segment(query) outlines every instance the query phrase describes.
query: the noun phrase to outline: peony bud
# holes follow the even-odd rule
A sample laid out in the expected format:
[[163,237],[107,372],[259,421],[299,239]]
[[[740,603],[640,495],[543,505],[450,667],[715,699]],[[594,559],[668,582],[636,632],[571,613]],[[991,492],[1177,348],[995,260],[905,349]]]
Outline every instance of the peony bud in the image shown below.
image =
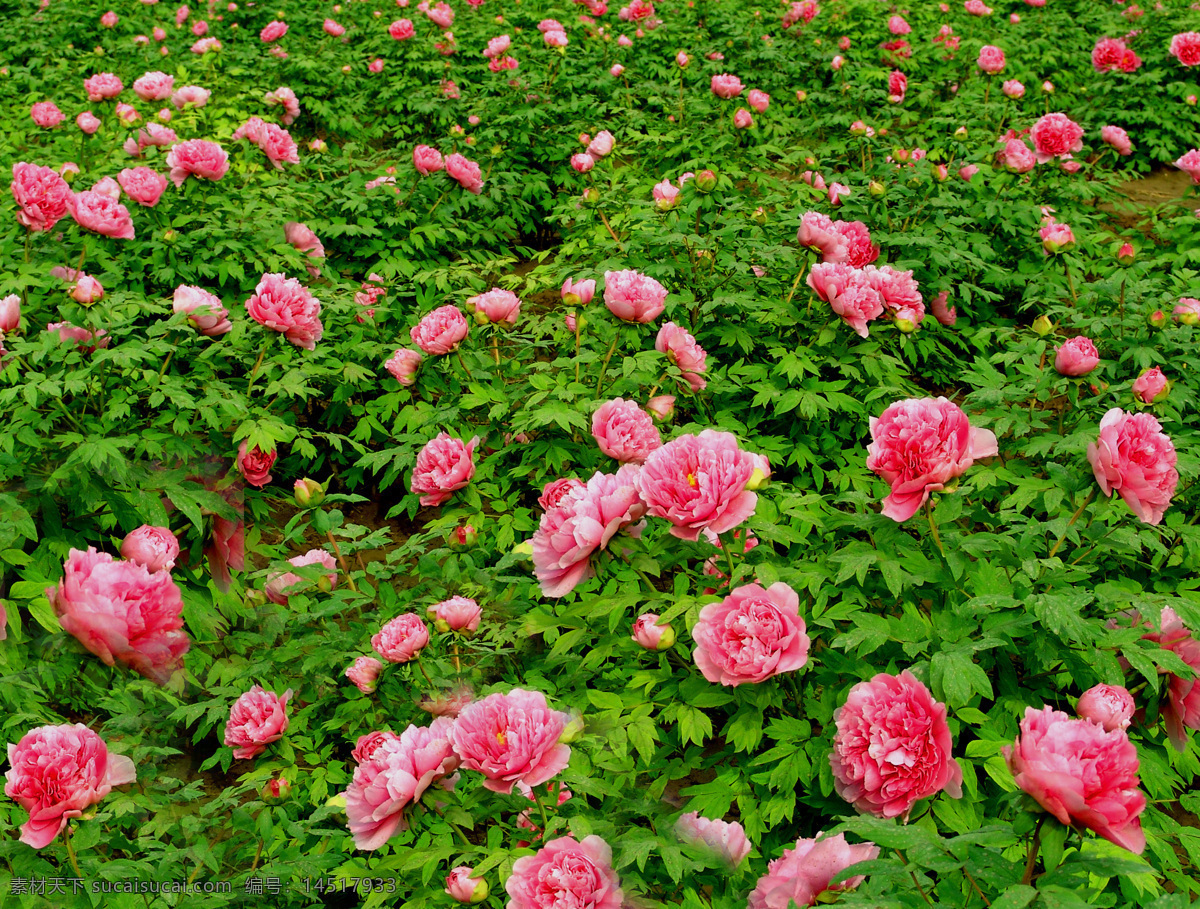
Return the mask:
[[875,197],[880,197],[884,195],[886,191],[886,187],[882,183],[873,180],[868,185],[868,190],[869,194]]
[[446,885],[445,892],[460,903],[475,904],[483,902],[489,896],[489,886],[485,879],[470,877],[474,870],[468,866],[460,866],[453,869],[446,878]]
[[646,405],[646,410],[651,414],[652,418],[659,422],[667,422],[674,416],[675,408],[675,396],[671,395],[661,395],[650,399]]
[[652,613],[645,613],[634,622],[632,638],[637,644],[647,650],[656,651],[662,651],[670,648],[676,643],[676,633],[670,625],[659,625],[659,615]]
[[325,488],[318,482],[310,478],[299,479],[294,482],[294,501],[301,508],[315,507],[321,504],[325,497]]
[[510,551],[515,556],[522,559],[532,559],[533,550],[531,541],[524,541],[513,546]]
[[0,333],[11,333],[18,330],[21,312],[20,297],[15,293],[0,300]]
[[478,537],[478,532],[471,524],[465,524],[452,529],[447,538],[447,544],[454,549],[464,549],[472,547],[476,544]]
[[1128,690],[1122,686],[1113,686],[1101,684],[1093,687],[1082,694],[1077,704],[1077,713],[1083,719],[1097,723],[1110,732],[1129,727],[1136,709],[1134,699]]
[[70,295],[75,301],[85,306],[89,306],[104,297],[104,290],[99,281],[88,275],[82,275],[71,288]]
[[291,783],[285,778],[281,776],[268,781],[261,792],[261,796],[264,801],[272,801],[281,800],[285,798],[289,795],[291,787]]
[[796,90],[796,98],[798,102],[802,103],[806,102],[807,98],[807,93],[803,90]]
[[1135,249],[1129,242],[1125,242],[1117,253],[1117,259],[1119,263],[1124,266],[1128,266],[1134,262],[1136,255]]
[[1043,315],[1036,318],[1032,324],[1032,330],[1040,337],[1046,337],[1054,331],[1054,325],[1047,316]]
[[1160,329],[1164,327],[1169,320],[1168,316],[1161,309],[1153,311],[1148,317],[1148,324],[1153,328]]
[[1170,389],[1170,383],[1159,367],[1153,367],[1144,371],[1133,383],[1132,388],[1135,399],[1145,404],[1153,404],[1161,402],[1168,397]]
[[586,188],[581,195],[581,199],[585,204],[594,205],[598,204],[600,200],[600,192],[594,187]]
[[954,133],[954,137],[961,140],[964,140],[968,138],[968,131],[965,126],[961,126],[956,129]]
[[752,220],[760,226],[765,226],[767,222],[767,214],[764,208],[760,206],[761,207],[756,208],[752,215]]
[[694,179],[694,184],[697,191],[703,193],[710,193],[715,189],[717,180],[715,173],[711,170],[707,169],[698,173]]
[[917,324],[913,319],[898,316],[894,319],[894,323],[899,331],[904,334],[911,334],[915,332],[917,328]]

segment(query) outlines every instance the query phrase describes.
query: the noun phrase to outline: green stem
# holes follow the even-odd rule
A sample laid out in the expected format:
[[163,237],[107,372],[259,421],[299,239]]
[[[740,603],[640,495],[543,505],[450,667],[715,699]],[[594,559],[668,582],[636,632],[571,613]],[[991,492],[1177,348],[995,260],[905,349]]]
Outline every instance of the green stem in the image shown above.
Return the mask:
[[1073,307],[1077,301],[1077,297],[1072,272],[1069,265],[1069,261],[1064,256],[1064,266],[1070,294]]
[[71,840],[71,834],[72,826],[69,822],[65,829],[65,842],[68,858],[77,878],[83,879],[84,877],[80,869],[74,849]]
[[1031,882],[1037,859],[1040,846],[1040,831],[1046,819],[1046,815],[1042,815],[1038,821],[1033,834],[1021,883],[1027,885]]
[[357,593],[357,588],[345,561],[339,546],[331,531],[327,531],[327,537],[334,548],[335,554],[350,587],[353,592]]
[[1090,504],[1094,497],[1096,492],[1096,487],[1093,487],[1085,498],[1083,502],[1075,512],[1071,518],[1068,524],[1051,549],[1047,558],[1053,558],[1063,543],[1071,526],[1073,526],[1086,508]]
[[531,787],[531,792],[533,799],[538,807],[542,823],[542,838],[545,839],[548,828],[548,817],[544,805],[538,795],[537,787]]
[[596,392],[597,396],[600,395],[604,380],[607,368],[619,341],[619,332],[614,338],[610,347],[602,364],[599,378],[597,383]]
[[580,363],[579,359],[580,345],[580,320],[582,317],[582,313],[576,310],[575,317],[575,379],[577,383],[580,379]]
[[271,339],[268,337],[264,342],[253,368],[247,386],[246,394],[249,398],[249,394],[261,366]]
[[942,557],[945,558],[945,551],[939,535],[936,522],[933,513],[933,506],[932,499],[928,499],[925,504],[925,508],[932,537]]

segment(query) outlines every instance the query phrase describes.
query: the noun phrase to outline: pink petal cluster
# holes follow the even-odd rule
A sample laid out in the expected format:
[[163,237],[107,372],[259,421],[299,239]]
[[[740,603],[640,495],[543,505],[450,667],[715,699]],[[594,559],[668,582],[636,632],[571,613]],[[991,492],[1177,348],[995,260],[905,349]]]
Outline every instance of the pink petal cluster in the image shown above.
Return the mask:
[[531,542],[534,571],[544,596],[563,597],[594,572],[589,561],[594,552],[605,549],[619,530],[641,519],[646,510],[636,487],[635,467],[625,465],[615,474],[597,473],[585,484],[573,479],[561,480],[549,485],[539,500],[545,510]]
[[468,311],[475,314],[476,321],[482,324],[507,325],[515,325],[519,314],[521,301],[513,292],[499,288],[494,288],[488,292],[469,298],[465,304]]
[[385,367],[397,380],[401,385],[410,386],[414,384],[416,380],[415,375],[423,359],[420,352],[409,349],[397,349],[391,358],[384,363]]
[[1160,708],[1164,726],[1173,745],[1178,751],[1183,752],[1187,747],[1186,728],[1200,730],[1200,644],[1175,611],[1169,607],[1163,609],[1160,615],[1160,630],[1145,634],[1142,638],[1159,643],[1161,647],[1174,653],[1196,673],[1196,677],[1186,678],[1170,672],[1165,699]]
[[1200,32],[1192,32],[1177,33],[1172,37],[1169,47],[1169,53],[1179,61],[1182,65],[1190,67],[1200,65]]
[[1020,725],[1020,731],[1013,745],[1003,749],[1009,767],[1018,786],[1064,825],[1078,824],[1091,830],[1119,846],[1139,854],[1145,849],[1145,838],[1139,817],[1147,803],[1139,788],[1137,751],[1122,728],[1107,732],[1099,723],[1084,719],[1075,719],[1050,707],[1039,710],[1028,706]]
[[680,816],[673,829],[681,841],[705,849],[731,870],[736,869],[749,854],[752,848],[740,823],[702,817],[694,811]]
[[236,141],[244,138],[256,145],[263,151],[276,169],[282,169],[283,163],[299,164],[298,147],[287,131],[275,124],[266,122],[257,117],[252,117],[233,133],[232,139]]
[[706,353],[696,342],[695,338],[685,329],[672,322],[667,322],[660,329],[655,341],[655,350],[667,355],[668,360],[677,366],[694,393],[704,389],[707,383],[702,374],[706,372]]
[[134,201],[141,205],[148,207],[154,207],[160,199],[167,186],[167,178],[148,167],[126,168],[118,174],[117,180],[124,192]]
[[507,909],[558,909],[562,907],[579,907],[583,909],[621,909],[624,899],[617,876],[612,866],[612,851],[606,842],[593,834],[577,842],[571,835],[548,841],[534,856],[522,857],[515,862],[505,886],[510,899]]
[[640,464],[656,449],[662,446],[660,434],[651,416],[635,402],[617,398],[602,404],[593,415],[592,434],[601,451],[621,462]]
[[1145,404],[1151,404],[1163,400],[1169,391],[1170,384],[1160,367],[1153,367],[1144,371],[1134,382],[1132,386],[1132,391],[1135,398]]
[[283,334],[294,345],[309,350],[314,350],[323,333],[323,326],[320,318],[321,304],[298,280],[278,273],[269,273],[264,275],[256,287],[255,292],[245,303],[248,314],[259,324]]
[[567,714],[549,709],[544,694],[516,688],[506,693],[496,693],[472,702],[463,708],[449,734],[451,743],[464,768],[480,772],[485,776],[484,787],[495,792],[509,794],[518,782],[533,788],[551,779],[567,766],[571,751],[568,745],[558,743],[568,719]]
[[20,210],[17,214],[18,221],[32,232],[50,231],[68,212],[68,201],[73,197],[69,185],[54,169],[24,162],[13,164],[12,173],[11,191]]
[[[305,579],[293,572],[283,572],[270,577],[265,585],[264,592],[268,600],[280,605],[287,605],[290,595],[304,588],[308,583]],[[324,585],[326,578],[330,589],[337,584],[337,564],[332,555],[321,549],[312,549],[287,561],[295,567],[301,567],[319,565],[326,569],[320,582]]]
[[1100,73],[1118,70],[1127,73],[1133,72],[1141,66],[1142,62],[1135,52],[1126,46],[1124,40],[1118,39],[1104,38],[1097,42],[1093,49],[1091,56],[1092,63],[1096,72]]
[[982,71],[989,74],[998,74],[1005,68],[1006,62],[1004,51],[1000,48],[992,45],[984,45],[979,52],[977,64]]
[[132,86],[135,93],[144,101],[166,100],[172,96],[174,85],[174,77],[159,71],[154,71],[146,73],[135,81]]
[[355,662],[343,672],[349,680],[365,694],[371,694],[376,690],[378,677],[382,669],[382,663],[376,658],[365,656],[359,656]]
[[178,109],[205,107],[211,95],[211,91],[195,85],[188,85],[180,88],[171,95],[171,103]]
[[747,909],[788,909],[793,904],[797,907],[816,906],[822,893],[834,893],[857,888],[866,877],[862,875],[852,876],[836,884],[831,884],[832,879],[852,865],[877,858],[881,850],[871,842],[856,845],[848,844],[843,833],[832,837],[820,832],[816,838],[799,838],[793,848],[786,849],[781,857],[769,863],[767,873],[759,879],[749,896]]
[[120,552],[123,558],[143,566],[152,573],[173,568],[180,551],[178,541],[169,528],[151,525],[141,525],[125,537],[120,546]]
[[427,507],[440,505],[450,499],[453,492],[466,486],[475,474],[474,452],[479,442],[478,435],[466,442],[442,432],[423,447],[417,457],[412,477],[411,492],[420,495],[420,504]]
[[778,582],[765,589],[756,583],[738,587],[720,602],[707,605],[702,610],[692,633],[697,646],[693,656],[697,666],[708,681],[732,687],[747,683],[759,683],[780,673],[798,670],[807,663],[810,643],[805,624],[799,615],[799,597],[786,583]]
[[672,525],[671,534],[683,540],[697,540],[702,532],[708,539],[737,527],[753,514],[757,503],[757,495],[746,488],[757,466],[756,456],[740,449],[734,434],[705,429],[702,433],[680,436],[650,454],[635,481],[650,515],[667,519]]
[[171,148],[166,157],[166,162],[170,170],[170,177],[177,187],[181,187],[185,179],[189,176],[215,181],[221,179],[228,171],[228,155],[219,144],[205,140],[195,139],[178,143]]
[[852,687],[846,702],[835,712],[836,731],[831,759],[835,788],[840,796],[861,812],[886,818],[906,816],[917,801],[945,790],[954,798],[961,797],[962,771],[952,755],[953,744],[946,717],[946,706],[934,700],[928,689],[907,670],[897,676],[881,673]]
[[124,88],[122,81],[114,74],[105,72],[97,74],[84,80],[84,88],[89,100],[93,102],[114,98],[122,92]]
[[869,334],[868,323],[881,316],[884,311],[883,300],[872,285],[866,272],[846,264],[836,264],[832,262],[822,262],[814,265],[809,271],[807,283],[820,299],[828,303],[835,314],[842,318],[860,337],[866,338]]
[[219,298],[204,289],[195,286],[181,285],[174,291],[173,302],[173,311],[177,314],[186,313],[188,320],[200,334],[211,337],[217,337],[230,331],[232,327],[228,312]]
[[604,303],[613,314],[624,321],[646,323],[652,321],[664,311],[667,291],[657,280],[633,270],[605,271]]
[[115,200],[111,195],[94,191],[83,191],[68,198],[67,205],[72,217],[81,227],[99,234],[117,239],[133,239],[135,235],[133,224],[129,213],[125,206]]
[[1175,166],[1189,174],[1193,184],[1200,185],[1200,149],[1192,149],[1186,153],[1174,162]]
[[1080,718],[1093,721],[1109,732],[1119,729],[1128,729],[1137,708],[1133,698],[1125,687],[1100,684],[1089,689],[1080,696],[1076,709]]
[[713,76],[711,80],[711,89],[714,94],[723,99],[731,99],[739,95],[744,90],[744,86],[738,77],[730,74],[719,74]]
[[393,663],[406,663],[417,657],[429,641],[429,631],[423,620],[416,613],[405,613],[387,622],[372,638],[372,648],[387,661]]
[[10,768],[5,775],[5,794],[29,813],[29,820],[21,826],[20,841],[36,849],[44,848],[54,841],[70,819],[81,817],[86,809],[104,799],[114,787],[133,783],[136,778],[136,768],[128,757],[110,753],[106,744],[100,736],[83,724],[39,726],[24,734],[17,744],[7,744],[7,754]]
[[1000,166],[1011,172],[1021,174],[1029,172],[1036,166],[1037,158],[1023,140],[1016,138],[1010,138],[1005,141],[1005,145],[998,156]]
[[1114,149],[1119,155],[1126,156],[1132,154],[1133,149],[1131,141],[1125,129],[1112,125],[1107,125],[1101,128],[1101,137],[1103,141]]
[[265,43],[271,43],[283,37],[288,32],[288,24],[279,20],[273,20],[264,27],[260,32],[259,36],[261,41]]
[[152,572],[134,561],[121,561],[90,546],[87,551],[72,549],[64,566],[64,575],[57,587],[47,588],[46,593],[64,629],[110,667],[118,660],[145,677],[163,685],[179,667],[191,643],[183,629],[181,593],[167,570]]
[[474,599],[455,595],[449,599],[427,607],[427,614],[434,622],[435,628],[442,633],[452,631],[470,635],[478,629],[482,614],[481,608]]
[[224,745],[235,748],[233,754],[236,759],[251,759],[265,751],[267,745],[281,738],[288,728],[287,703],[293,694],[292,689],[287,689],[281,697],[256,685],[240,696],[231,708],[230,715],[224,735]]
[[395,40],[400,41],[410,39],[415,33],[415,28],[413,22],[406,18],[402,18],[391,23],[388,29],[389,35]]
[[33,103],[30,111],[31,117],[39,127],[50,129],[57,127],[66,117],[53,101]]
[[1179,479],[1176,468],[1177,456],[1171,440],[1162,432],[1160,422],[1147,412],[1129,414],[1118,407],[1108,411],[1101,420],[1098,440],[1088,446],[1087,455],[1098,484],[1106,497],[1117,491],[1140,521],[1153,525],[1160,523],[1174,493]]
[[1061,113],[1048,113],[1039,119],[1030,130],[1030,137],[1036,151],[1039,163],[1044,163],[1055,157],[1061,157],[1082,150],[1083,128]]
[[1089,373],[1099,365],[1100,359],[1097,349],[1091,340],[1081,335],[1066,341],[1060,346],[1056,352],[1054,364],[1056,371],[1063,375],[1071,377],[1079,377]]
[[425,176],[440,171],[444,168],[444,158],[436,149],[426,145],[419,145],[414,148],[413,155],[414,165],[418,172]]
[[891,491],[884,501],[882,513],[898,522],[908,520],[928,500],[931,493],[944,489],[946,484],[966,472],[976,459],[994,456],[998,453],[997,438],[991,431],[972,427],[966,414],[954,403],[943,397],[904,400],[891,404],[879,418],[870,418],[871,443],[868,447],[867,467],[890,484]]
[[439,717],[428,727],[409,726],[398,736],[387,734],[379,736],[368,753],[362,753],[349,786],[344,792],[348,824],[357,849],[369,851],[381,848],[397,831],[407,829],[403,810],[420,799],[428,788],[454,772],[459,762],[451,748],[450,733],[455,721]]
[[482,191],[482,173],[479,165],[458,153],[452,153],[445,158],[445,168],[448,175],[458,182],[462,188],[478,196]]
[[411,340],[425,353],[431,355],[440,355],[453,352],[468,333],[468,322],[460,310],[454,305],[447,304],[427,314],[410,332]]

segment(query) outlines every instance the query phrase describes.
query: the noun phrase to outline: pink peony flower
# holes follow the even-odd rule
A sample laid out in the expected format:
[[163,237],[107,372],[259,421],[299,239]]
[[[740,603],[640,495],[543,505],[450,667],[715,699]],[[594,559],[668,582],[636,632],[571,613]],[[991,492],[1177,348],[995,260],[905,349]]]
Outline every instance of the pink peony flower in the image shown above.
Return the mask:
[[408,349],[398,349],[385,364],[385,368],[404,386],[411,386],[416,382],[415,375],[423,358],[419,352]]
[[1181,324],[1194,326],[1200,323],[1200,300],[1193,298],[1181,297],[1178,304],[1173,309],[1173,319]]
[[434,623],[435,627],[439,632],[445,633],[452,631],[470,635],[478,629],[482,616],[481,608],[475,600],[460,596],[456,596],[427,608],[427,614]]
[[50,231],[67,213],[72,193],[66,181],[53,169],[23,162],[13,164],[12,173],[11,191],[20,210],[17,214],[18,221],[32,232]]
[[752,848],[740,823],[702,817],[694,811],[680,816],[674,827],[675,832],[681,841],[705,850],[731,870],[736,869],[749,854]]
[[611,153],[615,144],[615,140],[612,134],[607,130],[602,130],[593,137],[587,147],[587,153],[594,158],[601,158],[605,157]]
[[907,89],[907,78],[903,72],[894,69],[889,75],[888,80],[888,85],[889,101],[892,103],[900,103],[904,100]]
[[410,332],[411,339],[425,353],[431,355],[439,355],[453,352],[467,335],[469,323],[457,307],[449,304],[432,311],[423,318]]
[[1017,80],[1006,80],[1002,86],[1002,90],[1005,95],[1012,99],[1019,99],[1023,97],[1025,93],[1025,88],[1023,84]]
[[[1170,672],[1165,701],[1160,706],[1164,726],[1174,747],[1182,753],[1187,747],[1186,728],[1200,729],[1200,682],[1195,678],[1185,678]],[[1144,639],[1159,643],[1161,647],[1174,653],[1200,676],[1200,644],[1172,608],[1163,608],[1160,617],[1161,631],[1153,631],[1144,635]]]
[[758,496],[746,488],[757,465],[754,455],[740,449],[735,436],[729,433],[705,430],[698,434],[678,437],[650,454],[635,481],[650,514],[670,521],[672,535],[685,540],[697,540],[702,531],[708,539],[737,527],[754,513]]
[[152,573],[173,568],[180,551],[178,541],[169,528],[150,525],[141,525],[125,537],[120,546],[120,552],[123,558],[142,566]]
[[128,757],[111,753],[101,737],[83,724],[39,726],[26,733],[17,744],[8,744],[7,751],[10,768],[6,774],[5,794],[29,813],[29,820],[21,826],[20,841],[36,849],[44,848],[54,841],[72,818],[80,818],[86,809],[104,799],[114,787],[136,782],[136,768]]
[[171,148],[166,157],[166,162],[170,170],[169,176],[178,189],[189,175],[213,181],[220,180],[228,170],[228,155],[218,143],[195,139],[178,143]]
[[87,551],[72,549],[64,566],[64,575],[57,587],[47,588],[46,593],[64,629],[78,639],[83,646],[110,666],[119,661],[154,682],[162,685],[180,668],[190,643],[183,626],[181,593],[167,570],[152,572],[136,562],[114,560],[112,556],[90,547]]
[[332,37],[340,37],[345,34],[346,28],[332,19],[326,18],[323,23],[323,30]]
[[286,711],[287,703],[293,694],[292,689],[287,689],[282,696],[278,696],[256,684],[233,704],[224,737],[224,744],[234,748],[233,756],[237,759],[251,759],[265,751],[267,745],[280,739],[288,728],[289,720]]
[[889,406],[880,417],[870,419],[871,443],[868,447],[867,467],[889,483],[891,491],[884,501],[882,513],[898,522],[906,521],[928,500],[931,493],[941,491],[950,481],[966,472],[976,459],[994,456],[998,453],[997,439],[991,431],[972,427],[966,414],[956,405],[944,397],[901,400]]
[[1099,364],[1100,358],[1093,342],[1085,337],[1079,336],[1068,340],[1061,345],[1056,352],[1054,366],[1059,373],[1065,376],[1076,377],[1088,374]]
[[652,190],[652,195],[655,201],[657,210],[668,211],[676,207],[679,200],[680,189],[668,180],[664,180],[655,185]]
[[830,759],[837,793],[859,811],[886,818],[908,815],[916,801],[946,790],[953,798],[961,797],[962,771],[951,754],[953,744],[947,723],[945,705],[935,701],[927,688],[906,670],[897,676],[881,673],[852,687],[845,704],[834,713],[837,730]]
[[590,155],[585,152],[573,154],[570,160],[570,166],[578,173],[586,173],[593,169],[595,165],[595,159]]
[[809,211],[802,215],[801,224],[797,234],[797,242],[801,245],[817,251],[822,255],[822,262],[838,264],[846,262],[850,255],[848,235],[839,230],[833,221],[823,214],[815,211]]
[[138,167],[123,170],[119,173],[117,179],[122,189],[134,201],[146,207],[154,207],[160,199],[167,186],[167,179],[149,167]]
[[884,313],[883,299],[871,284],[866,272],[846,265],[821,262],[816,264],[810,269],[807,283],[819,298],[830,304],[832,310],[844,320],[861,337],[867,337],[869,332],[866,324]]
[[77,116],[76,121],[77,125],[81,131],[88,135],[92,135],[98,130],[102,122],[89,111],[85,111]]
[[796,671],[807,663],[810,641],[798,610],[799,599],[794,590],[785,583],[777,583],[766,589],[755,583],[736,588],[723,601],[704,606],[692,633],[697,646],[693,656],[697,666],[708,681],[734,687],[746,683],[759,683],[780,673]]
[[1006,140],[1005,147],[999,156],[1001,166],[1012,172],[1020,174],[1027,173],[1035,167],[1037,159],[1033,153],[1022,140],[1014,138]]
[[[46,332],[58,334],[61,343],[74,342],[83,353],[91,353],[98,349],[106,349],[111,341],[103,328],[93,332],[65,321],[47,324]],[[103,296],[103,290],[98,281],[85,275],[81,277],[72,290],[71,295],[78,302],[86,304],[94,302]]]
[[200,334],[210,337],[215,337],[229,332],[232,327],[227,311],[217,296],[196,286],[181,285],[174,291],[173,302],[173,309],[176,314],[186,313],[188,320]]
[[[265,597],[272,602],[281,605],[287,605],[291,594],[298,593],[310,583],[294,572],[282,572],[269,577],[264,589]],[[326,584],[330,590],[337,584],[337,564],[332,555],[321,549],[312,549],[302,555],[294,557],[288,560],[291,565],[300,568],[319,565],[326,569],[317,581],[319,588],[324,589]]]
[[[104,289],[101,283],[94,277],[84,274],[77,279],[68,292],[72,299],[84,305],[89,305],[98,301],[104,297]],[[91,332],[81,328],[71,327],[71,339],[82,342],[91,340],[93,336]],[[108,347],[107,339],[100,347]],[[96,336],[103,335],[104,331],[100,330]],[[66,339],[66,335],[60,332],[60,336]],[[51,330],[55,327],[51,325],[46,330]],[[69,323],[57,323],[55,324],[69,325]],[[97,348],[89,347],[89,352]]]
[[765,114],[769,106],[770,100],[769,94],[758,89],[754,89],[749,92],[747,96],[747,102],[754,110],[760,114]]
[[1101,130],[1101,139],[1113,148],[1119,155],[1126,156],[1130,155],[1133,149],[1131,141],[1126,131],[1118,126],[1106,125]]
[[408,19],[404,18],[392,22],[388,29],[389,35],[395,40],[400,41],[410,39],[415,33],[414,23]]
[[264,275],[256,287],[255,292],[245,303],[248,314],[259,324],[283,334],[294,345],[309,350],[314,350],[323,333],[323,326],[320,318],[321,303],[297,280],[278,273],[269,273]]
[[116,13],[110,10],[103,14],[100,18],[100,24],[106,28],[113,28],[118,23],[119,19]]
[[702,390],[708,385],[702,375],[706,370],[706,353],[696,342],[695,338],[686,330],[672,322],[667,322],[660,329],[655,341],[655,350],[667,355],[668,360],[677,366],[694,393]]
[[1099,723],[1084,719],[1072,719],[1066,714],[1048,707],[1038,710],[1028,706],[1014,745],[1003,749],[1009,767],[1019,787],[1062,823],[1086,827],[1117,845],[1140,855],[1146,844],[1139,817],[1147,801],[1139,789],[1137,751],[1122,728],[1107,732]]
[[1194,148],[1173,163],[1175,166],[1189,174],[1193,184],[1200,185],[1200,150]]
[[376,690],[378,677],[382,669],[382,663],[373,657],[361,656],[356,658],[354,663],[344,671],[344,675],[365,694],[371,694]]
[[390,663],[406,663],[417,657],[429,641],[429,631],[422,619],[416,613],[405,613],[387,622],[372,638],[372,647],[378,654]]
[[474,313],[477,322],[481,324],[508,325],[515,325],[518,317],[521,301],[513,292],[498,288],[494,288],[488,292],[469,298],[465,303],[467,310]]
[[1092,50],[1092,61],[1094,69],[1098,72],[1106,72],[1118,69],[1126,73],[1134,72],[1141,66],[1142,61],[1133,50],[1127,47],[1122,39],[1111,39],[1105,38],[1098,42]]
[[596,283],[594,279],[580,280],[566,278],[561,288],[561,295],[563,302],[569,305],[588,305],[594,297]]
[[21,306],[20,297],[16,294],[11,294],[0,300],[0,334],[17,332],[20,324]]
[[449,734],[452,746],[465,768],[483,773],[486,778],[483,785],[491,791],[508,794],[518,782],[533,788],[552,779],[567,766],[571,751],[568,745],[558,743],[568,718],[566,713],[550,710],[543,694],[517,688],[505,693],[496,693],[471,703],[463,708]]
[[174,83],[174,77],[159,71],[146,72],[133,83],[133,91],[144,101],[166,100],[172,96]]
[[675,633],[669,624],[659,624],[659,614],[651,613],[644,613],[635,620],[631,637],[638,645],[647,650],[653,651],[666,650],[675,644],[676,637]]
[[1088,446],[1087,454],[1100,488],[1107,497],[1118,491],[1140,521],[1153,525],[1159,524],[1178,484],[1177,457],[1172,441],[1162,432],[1160,423],[1149,413],[1128,414],[1119,408],[1112,408],[1101,419],[1098,440]]
[[857,888],[865,878],[864,874],[852,876],[836,884],[831,884],[832,879],[852,865],[877,858],[881,850],[871,842],[855,845],[848,844],[843,833],[831,837],[820,832],[816,838],[798,840],[793,848],[785,849],[781,857],[769,863],[767,873],[759,879],[748,900],[748,909],[787,909],[792,905],[804,907],[817,905],[822,894],[839,892]]
[[452,153],[445,158],[445,168],[448,175],[454,179],[467,191],[477,195],[482,191],[482,181],[481,170],[478,164],[457,153]]
[[264,451],[256,446],[252,451],[247,448],[247,443],[243,440],[239,446],[237,457],[237,467],[246,482],[260,489],[270,482],[272,478],[270,471],[277,457],[277,450]]
[[116,97],[123,91],[124,85],[118,77],[111,73],[100,73],[84,80],[84,89],[90,101],[96,102]]
[[662,445],[660,435],[651,416],[640,408],[635,402],[617,398],[601,405],[594,414],[592,424],[592,434],[602,452],[624,463],[641,464],[650,453]]
[[1040,118],[1030,130],[1030,137],[1036,150],[1039,162],[1044,163],[1054,157],[1060,157],[1082,150],[1083,129],[1062,113],[1049,113]]
[[750,128],[753,124],[753,118],[749,111],[743,108],[738,108],[734,117],[734,124],[735,128],[742,129]]
[[272,43],[280,39],[287,33],[288,29],[287,23],[278,20],[274,20],[269,23],[261,30],[259,35],[260,39],[263,43]]
[[930,309],[938,322],[943,325],[948,327],[953,326],[956,322],[957,317],[956,308],[953,306],[947,306],[948,291],[942,291],[931,300],[930,305]]
[[1173,35],[1169,47],[1169,53],[1177,59],[1182,65],[1190,67],[1200,65],[1200,32],[1187,32]]
[[968,164],[959,169],[958,173],[961,178],[969,182],[979,171],[979,167],[973,164]]
[[621,76],[625,69],[623,65],[618,63],[613,65],[609,70],[610,74],[615,78]]
[[67,198],[67,206],[73,218],[82,228],[117,239],[133,239],[135,235],[133,226],[128,210],[121,204],[105,193],[93,191],[83,191]]
[[1004,51],[998,47],[991,45],[984,45],[980,50],[977,63],[982,71],[989,74],[997,74],[1004,70],[1006,62]]
[[1133,383],[1132,390],[1135,398],[1145,404],[1151,404],[1165,399],[1171,385],[1159,367],[1154,367],[1144,371]]
[[667,291],[659,282],[634,270],[605,271],[605,282],[604,301],[609,310],[617,317],[627,322],[648,323],[658,317],[664,310]]
[[620,909],[624,901],[618,878],[612,867],[612,850],[602,838],[593,835],[577,841],[569,835],[549,841],[533,856],[522,857],[515,862],[506,884],[506,890],[510,898],[507,909],[555,909],[560,906],[585,907],[589,909]]
[[444,160],[442,155],[434,148],[424,145],[419,145],[414,148],[413,157],[414,166],[418,172],[425,176],[440,171],[444,168]]
[[1127,689],[1122,686],[1099,684],[1087,690],[1079,699],[1076,709],[1080,718],[1097,723],[1109,732],[1119,729],[1127,729],[1131,723],[1136,707],[1133,697]]
[[54,102],[47,101],[33,104],[31,108],[31,117],[38,126],[44,128],[53,128],[58,126],[66,117]]
[[111,200],[119,202],[122,195],[122,190],[118,182],[111,177],[106,176],[94,184],[90,191],[109,197]]
[[189,85],[176,90],[171,97],[171,102],[177,109],[196,108],[205,106],[211,94],[209,90],[193,85]]
[[479,440],[477,435],[466,443],[443,432],[424,446],[417,457],[412,479],[411,492],[420,495],[420,504],[427,507],[440,505],[450,499],[453,492],[466,486],[475,473],[474,452]]
[[446,885],[445,892],[458,902],[470,904],[481,903],[486,899],[489,893],[489,887],[485,879],[473,877],[474,871],[471,867],[466,865],[455,867],[446,878]]
[[711,89],[714,94],[723,99],[731,99],[741,94],[744,88],[739,78],[729,74],[721,74],[712,76],[711,83]]

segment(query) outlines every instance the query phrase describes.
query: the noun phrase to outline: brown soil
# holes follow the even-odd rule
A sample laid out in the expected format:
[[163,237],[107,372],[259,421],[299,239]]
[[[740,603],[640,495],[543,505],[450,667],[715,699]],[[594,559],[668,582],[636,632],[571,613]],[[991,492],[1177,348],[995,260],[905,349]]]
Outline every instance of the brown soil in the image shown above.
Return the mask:
[[1145,216],[1147,211],[1167,206],[1186,207],[1185,195],[1192,184],[1188,174],[1173,168],[1165,168],[1153,172],[1147,176],[1128,181],[1119,187],[1119,192],[1126,198],[1116,203],[1104,203],[1097,207],[1113,216],[1115,221],[1124,229],[1146,229]]

